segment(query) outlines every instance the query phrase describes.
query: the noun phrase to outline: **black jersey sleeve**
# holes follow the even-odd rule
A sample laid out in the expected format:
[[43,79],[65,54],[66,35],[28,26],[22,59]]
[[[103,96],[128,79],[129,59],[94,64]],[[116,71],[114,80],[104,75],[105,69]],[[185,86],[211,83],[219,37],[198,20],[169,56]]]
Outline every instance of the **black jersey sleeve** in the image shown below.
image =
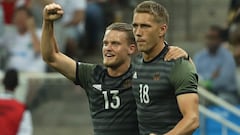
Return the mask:
[[92,78],[93,73],[94,69],[97,66],[94,64],[84,63],[80,62],[76,62],[76,80],[73,82],[78,85],[79,85],[84,88],[86,88],[91,80]]

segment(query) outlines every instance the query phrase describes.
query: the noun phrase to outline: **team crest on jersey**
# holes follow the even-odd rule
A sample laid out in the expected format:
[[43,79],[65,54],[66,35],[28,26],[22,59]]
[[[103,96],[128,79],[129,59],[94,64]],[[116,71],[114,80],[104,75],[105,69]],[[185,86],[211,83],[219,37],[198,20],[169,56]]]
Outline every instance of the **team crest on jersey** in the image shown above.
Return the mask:
[[137,79],[137,72],[134,72],[133,77],[135,79]]
[[157,81],[160,80],[160,74],[161,73],[158,72],[154,73],[153,78],[153,80]]
[[126,88],[130,88],[132,85],[132,80],[130,79],[128,79],[123,82],[123,87]]

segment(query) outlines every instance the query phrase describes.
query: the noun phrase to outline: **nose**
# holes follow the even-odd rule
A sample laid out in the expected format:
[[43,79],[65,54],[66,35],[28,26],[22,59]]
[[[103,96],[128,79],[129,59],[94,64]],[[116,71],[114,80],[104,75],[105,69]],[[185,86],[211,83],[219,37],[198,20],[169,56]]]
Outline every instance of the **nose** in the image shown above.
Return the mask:
[[142,31],[140,27],[136,27],[134,31],[135,35],[135,36],[140,37],[142,36]]
[[113,48],[112,47],[110,44],[107,44],[103,45],[103,50],[108,51],[109,51]]

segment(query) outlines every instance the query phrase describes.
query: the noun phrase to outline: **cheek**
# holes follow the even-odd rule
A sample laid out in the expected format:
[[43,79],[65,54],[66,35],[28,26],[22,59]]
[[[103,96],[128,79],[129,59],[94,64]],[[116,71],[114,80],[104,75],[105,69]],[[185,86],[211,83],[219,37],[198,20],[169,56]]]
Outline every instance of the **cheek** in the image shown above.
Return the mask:
[[122,48],[116,51],[117,53],[118,51],[118,55],[120,58],[121,59],[126,58],[124,57],[128,56],[128,49],[126,48]]
[[159,38],[157,34],[155,33],[150,33],[148,36],[148,46],[152,46],[156,44],[157,43]]

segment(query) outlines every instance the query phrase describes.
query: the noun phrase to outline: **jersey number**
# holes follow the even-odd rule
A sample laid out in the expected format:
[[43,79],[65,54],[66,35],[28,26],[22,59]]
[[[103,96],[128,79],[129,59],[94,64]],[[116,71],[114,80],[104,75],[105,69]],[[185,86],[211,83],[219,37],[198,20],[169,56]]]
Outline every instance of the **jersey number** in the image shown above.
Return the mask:
[[[106,91],[102,91],[103,97],[104,95],[105,105],[105,109],[111,109],[109,108],[115,109],[119,108],[120,104],[120,97],[118,96],[119,92],[118,90],[111,90],[110,92]],[[109,102],[108,94],[109,95],[110,93],[112,100],[112,102]]]
[[148,104],[150,102],[149,93],[148,94],[149,90],[149,86],[146,84],[140,84],[139,87],[140,98],[140,102],[143,103]]

